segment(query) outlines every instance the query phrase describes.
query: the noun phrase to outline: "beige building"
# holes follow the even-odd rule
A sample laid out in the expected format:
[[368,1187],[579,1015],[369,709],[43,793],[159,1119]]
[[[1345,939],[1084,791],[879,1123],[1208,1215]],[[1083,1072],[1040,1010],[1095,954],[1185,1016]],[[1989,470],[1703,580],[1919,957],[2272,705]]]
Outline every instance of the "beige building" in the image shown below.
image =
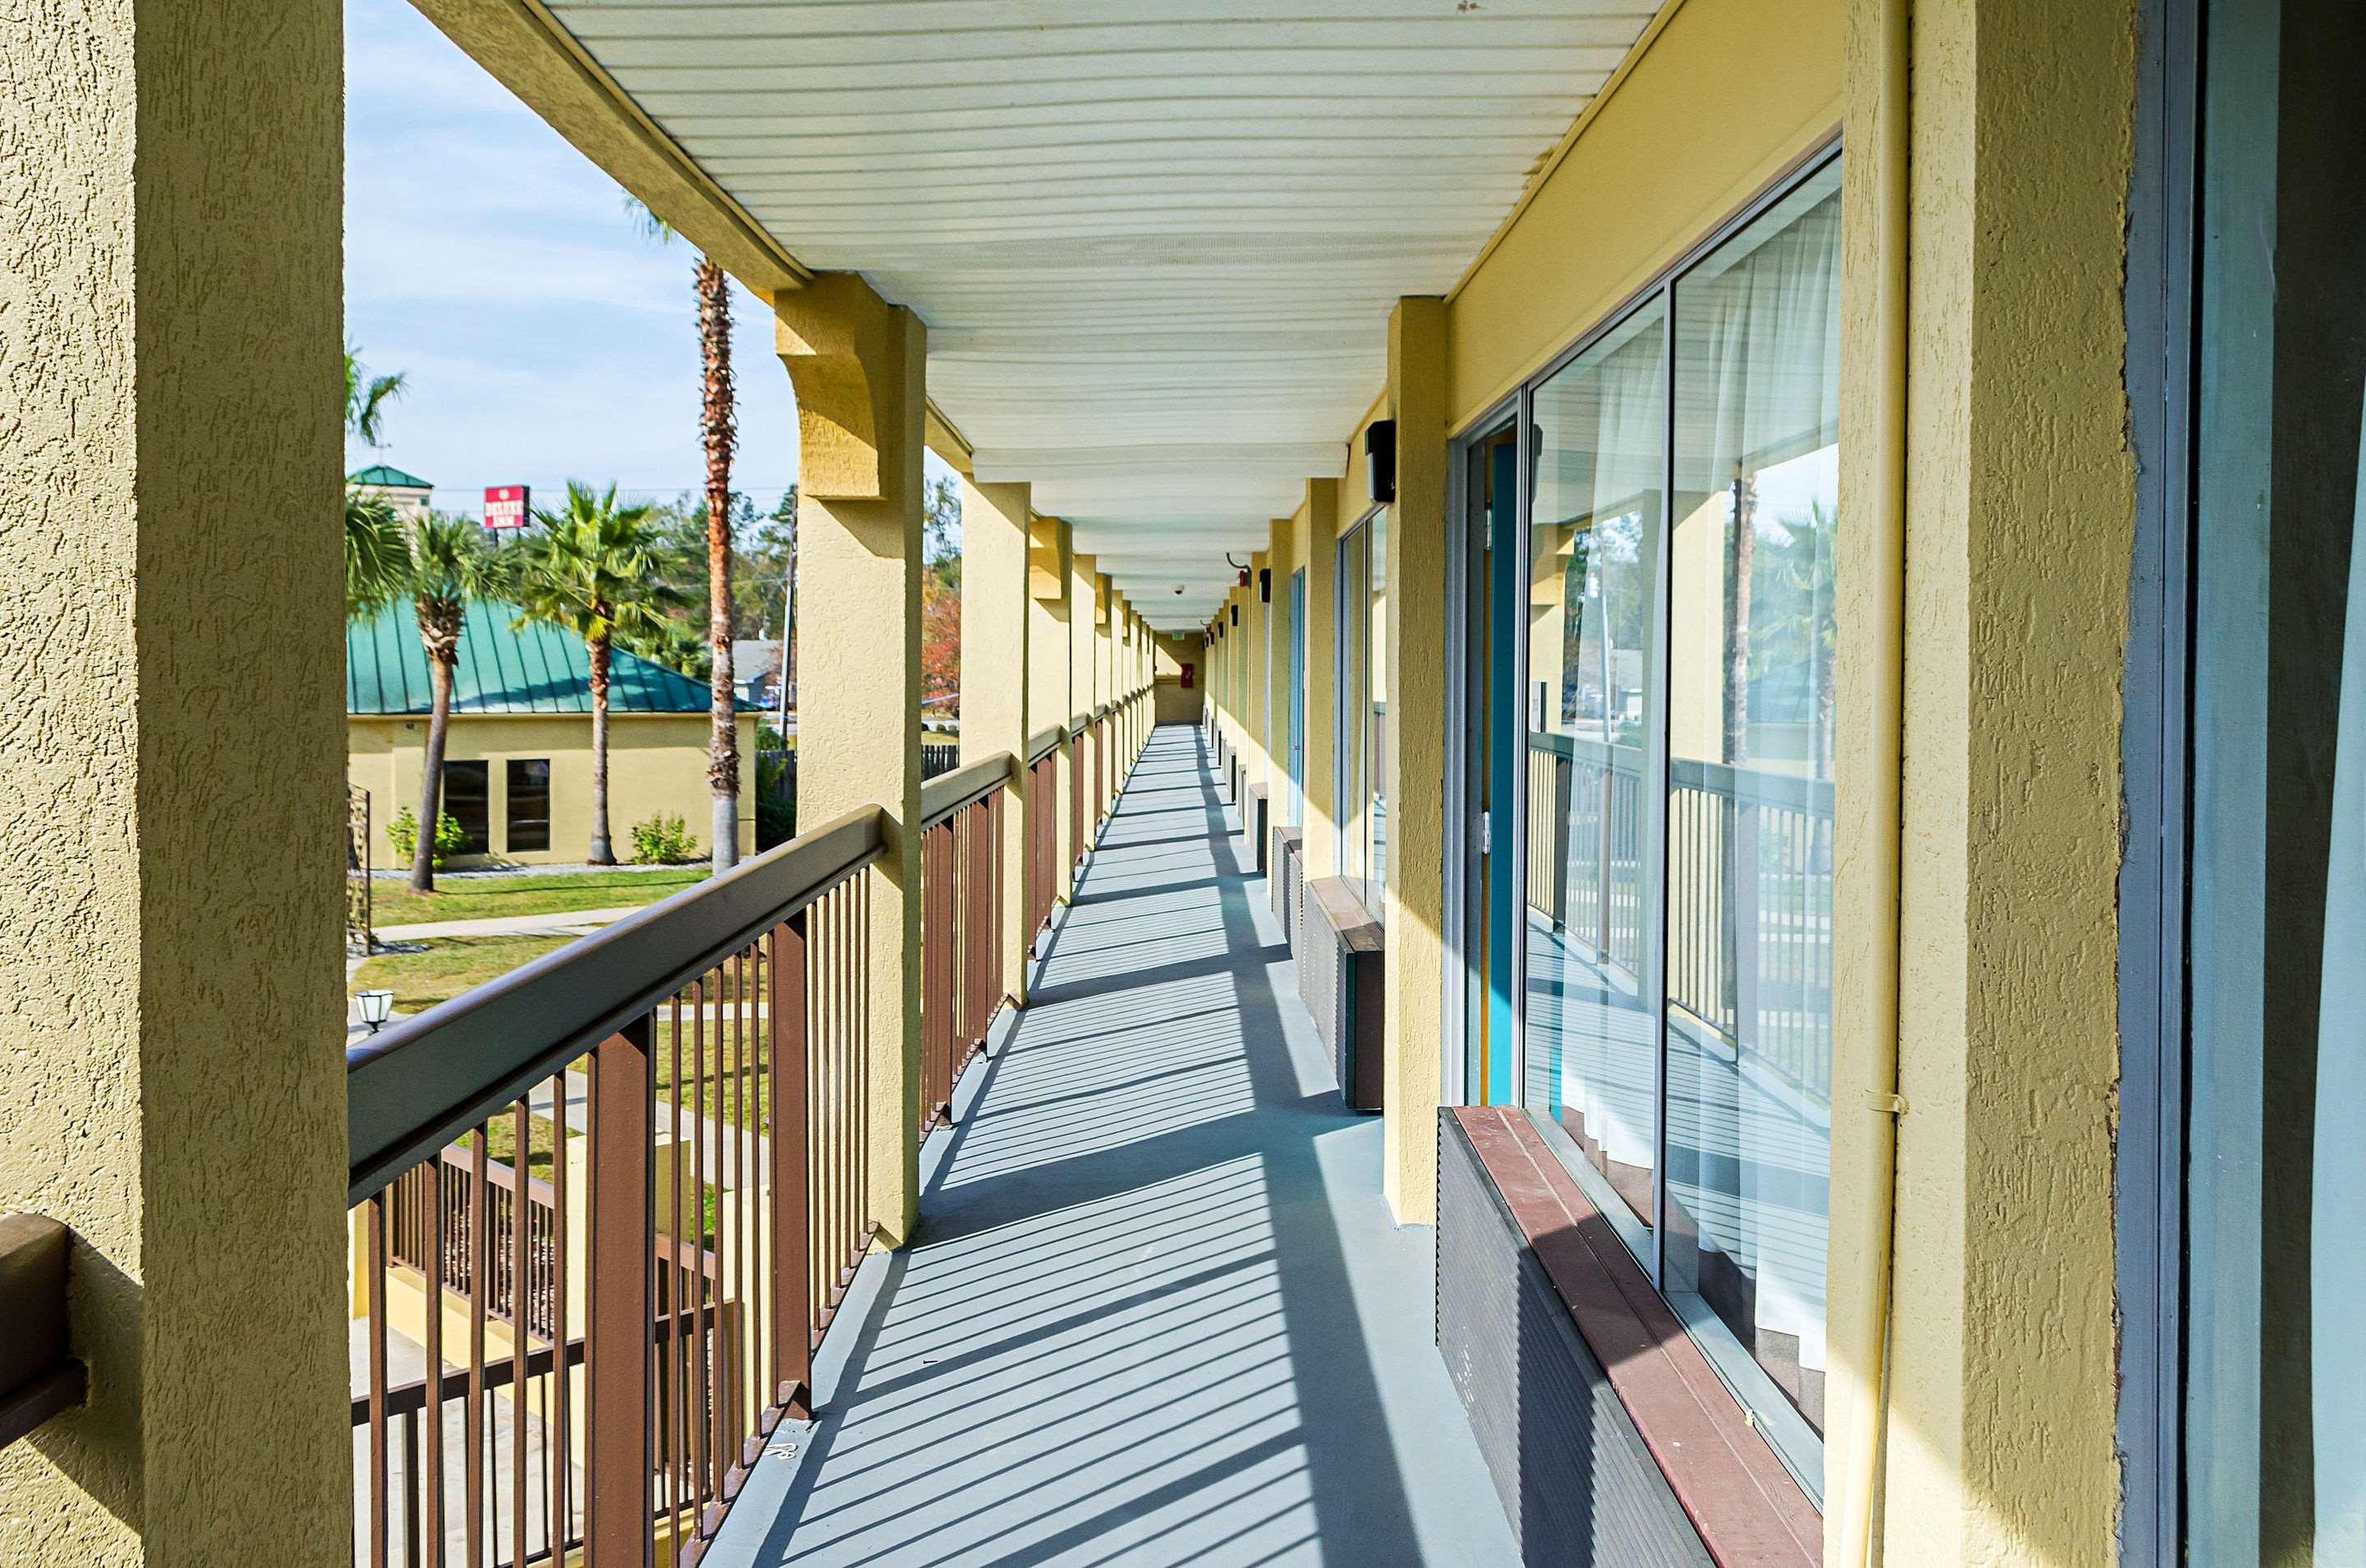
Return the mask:
[[[471,849],[447,863],[458,866],[580,863],[586,856],[591,829],[592,728],[588,648],[575,634],[543,623],[523,623],[512,605],[483,603],[470,606],[456,672],[442,807],[469,837]],[[704,682],[620,649],[613,652],[610,693],[609,828],[618,859],[630,858],[633,825],[658,817],[680,816],[695,836],[710,822],[708,782],[709,694]],[[387,828],[406,807],[416,816],[431,704],[428,666],[407,603],[347,626],[348,782],[370,795],[372,863],[389,867],[402,859],[389,840]],[[746,713],[738,718],[742,761],[740,852],[756,849],[752,789],[757,719]]]

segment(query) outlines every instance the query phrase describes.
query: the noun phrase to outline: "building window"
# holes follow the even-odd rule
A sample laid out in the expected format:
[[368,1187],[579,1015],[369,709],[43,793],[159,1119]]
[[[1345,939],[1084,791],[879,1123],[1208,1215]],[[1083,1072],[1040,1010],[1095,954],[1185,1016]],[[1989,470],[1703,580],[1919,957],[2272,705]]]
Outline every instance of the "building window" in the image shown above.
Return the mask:
[[1387,512],[1376,511],[1340,538],[1337,547],[1337,676],[1336,785],[1339,872],[1375,919],[1384,919],[1386,847],[1385,579]]
[[2191,503],[2169,519],[2183,648],[2170,670],[2186,671],[2182,779],[2169,747],[2168,832],[2186,832],[2180,962],[2164,962],[2167,1083],[2181,1089],[2183,1178],[2181,1263],[2172,1249],[2164,1289],[2181,1293],[2182,1369],[2182,1446],[2163,1492],[2182,1491],[2183,1561],[2225,1564],[2366,1564],[2366,38],[2354,0],[2232,0],[2201,7],[2198,211],[2192,226]]
[[1811,1497],[1820,1497],[1831,1102],[1835,608],[1841,164],[1828,158],[1522,392],[1510,417],[1462,448],[1475,569],[1473,665],[1485,714],[1470,795],[1490,851],[1476,863],[1474,980],[1487,998],[1465,1051],[1471,1098],[1517,1100],[1633,1253]]
[[447,761],[444,763],[441,810],[457,823],[463,840],[457,854],[480,855],[490,852],[489,803],[490,797],[490,764],[483,761]]
[[506,848],[508,852],[546,852],[550,846],[549,795],[550,762],[546,760],[513,760],[506,761]]

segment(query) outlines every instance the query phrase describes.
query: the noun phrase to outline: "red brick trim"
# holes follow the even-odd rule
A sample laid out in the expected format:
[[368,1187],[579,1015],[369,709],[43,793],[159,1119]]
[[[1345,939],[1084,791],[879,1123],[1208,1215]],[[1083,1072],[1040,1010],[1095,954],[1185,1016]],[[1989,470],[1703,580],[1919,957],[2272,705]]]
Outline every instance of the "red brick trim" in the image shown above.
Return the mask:
[[1525,1113],[1507,1107],[1462,1107],[1452,1111],[1595,1359],[1599,1361],[1675,1495],[1720,1568],[1820,1563],[1822,1517],[1762,1438],[1611,1227],[1542,1142]]

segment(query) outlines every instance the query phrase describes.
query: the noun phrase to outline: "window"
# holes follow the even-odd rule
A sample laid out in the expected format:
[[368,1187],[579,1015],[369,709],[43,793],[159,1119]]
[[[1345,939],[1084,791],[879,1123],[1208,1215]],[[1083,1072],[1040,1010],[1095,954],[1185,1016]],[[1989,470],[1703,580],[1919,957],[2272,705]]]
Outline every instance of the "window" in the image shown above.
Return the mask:
[[511,760],[506,762],[506,848],[509,852],[546,852],[550,847],[549,795],[550,764],[547,760]]
[[1487,822],[1470,960],[1489,1000],[1464,1051],[1471,1097],[1518,1101],[1652,1279],[1809,1495],[1820,1497],[1829,1164],[1840,264],[1840,162],[1828,158],[1521,393],[1510,418],[1462,447],[1473,566],[1485,742],[1473,758],[1473,819]]
[[2366,1115],[2366,468],[2360,458],[2366,404],[2366,42],[2354,0],[2232,0],[2201,8],[2198,214],[2191,224],[2193,332],[2189,505],[2163,513],[2184,592],[2171,602],[2168,693],[2184,673],[2183,771],[2169,766],[2167,830],[2186,832],[2181,931],[2171,877],[2165,991],[2167,1082],[2181,1081],[2183,1157],[2182,1258],[2170,1251],[2164,1289],[2182,1300],[2180,1370],[2183,1450],[2167,1456],[2169,1529],[2181,1490],[2185,1540],[2158,1555],[2208,1564],[2366,1563],[2366,1344],[2358,1318],[2366,1290],[2366,1165],[2358,1145]]
[[441,810],[457,823],[464,841],[456,852],[465,855],[481,855],[490,852],[489,806],[490,762],[482,761],[445,761],[443,772]]
[[1385,583],[1387,513],[1380,509],[1342,536],[1337,547],[1338,658],[1336,755],[1338,861],[1342,875],[1374,919],[1384,919],[1386,842]]

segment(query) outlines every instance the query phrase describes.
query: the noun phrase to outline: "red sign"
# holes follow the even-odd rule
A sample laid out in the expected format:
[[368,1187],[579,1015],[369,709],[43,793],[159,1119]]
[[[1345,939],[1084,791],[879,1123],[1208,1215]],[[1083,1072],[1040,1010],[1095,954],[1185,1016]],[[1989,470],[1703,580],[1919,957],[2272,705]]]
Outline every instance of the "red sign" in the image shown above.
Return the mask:
[[1184,689],[1190,689],[1194,687],[1196,669],[1194,663],[1185,662],[1180,665],[1180,686]]
[[529,487],[524,486],[487,487],[483,493],[483,525],[487,530],[518,529],[525,527],[530,520]]

